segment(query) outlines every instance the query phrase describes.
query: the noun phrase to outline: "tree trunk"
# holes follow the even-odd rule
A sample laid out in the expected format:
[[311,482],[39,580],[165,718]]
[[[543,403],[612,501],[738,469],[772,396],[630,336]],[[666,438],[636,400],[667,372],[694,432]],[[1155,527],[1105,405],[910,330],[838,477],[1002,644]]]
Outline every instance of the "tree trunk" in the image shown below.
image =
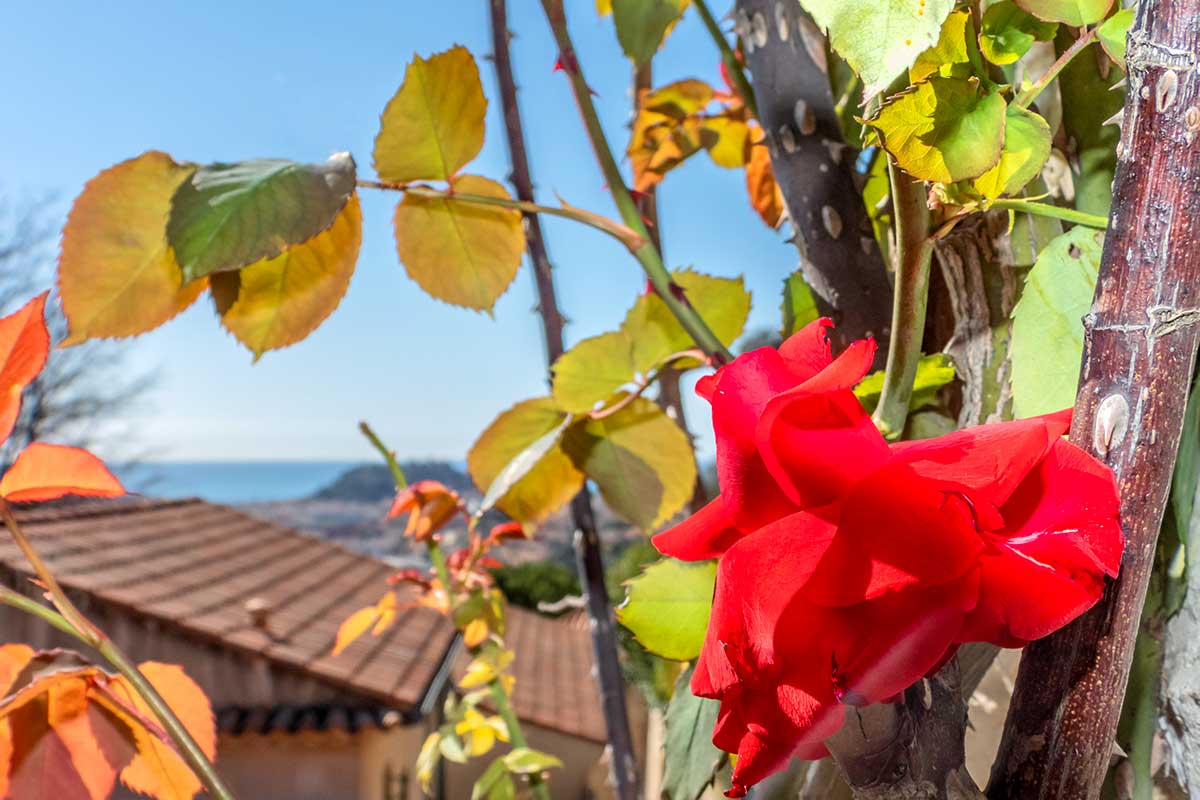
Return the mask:
[[1142,0],[1127,44],[1129,86],[1111,216],[1093,308],[1085,320],[1084,363],[1070,438],[1114,468],[1120,487],[1122,524],[1127,540],[1121,572],[1097,607],[1056,634],[1029,646],[1022,661],[1000,751],[992,776],[988,797],[1033,800],[1097,798],[1106,774],[1179,439],[1200,319],[1200,158],[1197,60],[1200,50],[1200,0]]
[[876,368],[883,368],[888,346],[892,299],[886,267],[874,237],[853,170],[858,151],[845,143],[829,85],[824,37],[796,2],[773,0],[737,0],[738,30],[753,80],[754,93],[776,180],[781,188],[800,255],[800,268],[814,295],[820,313],[836,321],[835,346],[840,349],[853,340],[873,336],[879,344]]
[[[614,619],[605,584],[601,546],[587,485],[572,499],[571,508],[576,531],[574,541],[578,571],[585,594],[590,623],[596,672],[607,729],[611,783],[618,800],[635,800],[638,794],[637,767],[626,704],[625,687],[614,626]],[[509,49],[510,32],[506,21],[506,0],[489,0],[494,60],[498,79],[512,166],[511,181],[518,199],[528,202],[535,202]],[[557,305],[551,265],[537,215],[525,214],[525,220],[528,248],[535,276],[548,365],[552,365],[563,352],[563,319]]]

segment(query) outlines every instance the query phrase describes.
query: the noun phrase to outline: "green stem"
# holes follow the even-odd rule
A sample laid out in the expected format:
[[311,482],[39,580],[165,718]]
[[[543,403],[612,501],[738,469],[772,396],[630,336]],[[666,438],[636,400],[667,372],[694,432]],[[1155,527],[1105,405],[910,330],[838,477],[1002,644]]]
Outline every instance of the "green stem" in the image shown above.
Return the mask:
[[[500,682],[499,677],[490,682],[493,702],[498,714],[507,726],[511,745],[515,748],[528,748],[528,743],[521,728],[520,723]],[[529,775],[530,788],[534,796],[540,800],[551,800],[547,784],[539,775]]]
[[933,244],[929,234],[930,219],[924,182],[915,180],[889,160],[889,174],[894,212],[894,224],[897,253],[893,312],[889,350],[881,395],[873,416],[876,426],[889,439],[896,438],[902,433],[908,413],[924,332]]
[[448,598],[451,596],[452,589],[447,564],[439,542],[435,539],[431,538],[426,543],[429,556],[436,574],[438,577]]
[[52,601],[59,611],[59,616],[37,604],[33,606],[15,601],[16,593],[4,594],[3,602],[25,609],[94,648],[126,679],[132,688],[146,703],[162,725],[179,754],[192,770],[214,800],[233,800],[233,794],[224,784],[207,756],[168,704],[128,657],[107,635],[88,620],[71,601],[25,535],[7,502],[0,498],[0,515],[14,540],[51,596]]
[[754,117],[758,120],[758,112],[754,92],[742,66],[712,13],[704,0],[693,0],[692,4],[700,16],[705,26],[721,54],[722,60],[738,92],[742,97],[747,108]]
[[555,207],[503,197],[466,193],[419,184],[392,183],[379,181],[359,180],[356,185],[361,188],[370,188],[388,191],[400,191],[410,195],[434,199],[450,199],[475,204],[508,208],[525,212],[544,214],[569,219],[603,232],[617,239],[631,251],[635,251],[647,241],[645,231],[637,231],[603,216],[567,205]]
[[39,618],[54,627],[86,644],[90,644],[61,614],[31,598],[18,593],[6,586],[0,586],[0,603],[16,608]]
[[676,295],[671,276],[651,238],[617,164],[591,98],[591,92],[578,65],[566,23],[562,0],[542,0],[542,4],[562,58],[571,87],[591,145],[611,196],[625,225],[641,237],[646,243],[632,251],[660,297],[698,346],[718,365],[733,359],[731,354],[687,300]]
[[359,426],[360,430],[381,455],[387,464],[398,491],[407,487],[408,483],[405,475],[396,458],[395,452],[387,448],[366,421],[360,421]]
[[1106,217],[1039,202],[1013,198],[1015,199],[1000,199],[993,202],[990,207],[1027,213],[1037,216],[1047,217],[1102,230],[1107,228],[1108,221]]
[[1019,93],[1012,103],[1021,108],[1027,108],[1079,52],[1096,39],[1098,28],[1094,27],[1081,35],[1047,70],[1037,81]]

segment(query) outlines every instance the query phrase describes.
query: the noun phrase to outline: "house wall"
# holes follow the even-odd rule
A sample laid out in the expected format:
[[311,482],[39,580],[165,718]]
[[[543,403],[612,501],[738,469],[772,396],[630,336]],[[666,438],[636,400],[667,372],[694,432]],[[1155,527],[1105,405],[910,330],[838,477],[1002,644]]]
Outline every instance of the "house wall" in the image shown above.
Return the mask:
[[[604,745],[523,722],[522,727],[531,748],[556,756],[564,762],[564,768],[551,771],[550,787],[553,800],[589,800],[598,797],[590,786],[593,769],[603,755]],[[470,797],[473,784],[495,757],[508,751],[508,747],[504,745],[495,748],[485,756],[470,761],[466,764],[447,763],[444,770],[445,782],[444,800],[463,800]]]
[[352,735],[340,730],[288,733],[221,735],[218,745],[217,769],[236,796],[258,800],[347,800],[362,797],[359,765],[362,734]]

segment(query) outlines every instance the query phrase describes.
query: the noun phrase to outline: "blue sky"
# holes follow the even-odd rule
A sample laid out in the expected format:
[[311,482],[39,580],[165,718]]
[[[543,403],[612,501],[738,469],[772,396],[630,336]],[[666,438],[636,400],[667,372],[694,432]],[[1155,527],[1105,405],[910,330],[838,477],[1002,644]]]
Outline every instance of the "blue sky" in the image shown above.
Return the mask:
[[[479,57],[490,50],[485,2],[414,3],[209,0],[204,3],[21,3],[7,10],[0,34],[0,74],[5,88],[0,190],[10,197],[55,193],[62,216],[88,177],[146,149],[164,149],[178,159],[205,162],[270,156],[315,161],[348,149],[368,177],[379,113],[398,86],[414,51],[427,55],[461,42]],[[220,328],[207,300],[158,330],[126,343],[132,366],[158,369],[160,380],[138,417],[139,434],[160,459],[242,460],[370,458],[354,426],[366,418],[405,456],[461,459],[480,430],[504,407],[546,392],[542,340],[533,310],[534,288],[527,266],[495,308],[495,318],[432,301],[405,275],[394,254],[389,215],[396,196],[364,191],[364,241],[356,275],[339,309],[309,339],[287,350],[269,353],[258,363]],[[750,328],[776,327],[780,281],[795,267],[796,251],[760,222],[748,205],[741,173],[719,169],[701,155],[669,177],[660,191],[667,262],[719,275],[745,274],[754,297]],[[552,203],[556,192],[575,206],[615,214],[595,167],[563,75],[551,72],[555,51],[538,2],[517,0],[510,11],[515,62],[538,198]],[[614,328],[645,283],[637,263],[607,237],[565,221],[547,220],[569,343]],[[629,112],[629,67],[620,52],[610,21],[597,18],[592,0],[567,0],[572,32],[614,146],[625,145]],[[717,55],[698,20],[688,13],[655,61],[656,83],[694,75],[717,83]],[[470,171],[503,180],[509,165],[489,61],[479,61],[489,105],[487,143]],[[711,441],[705,404],[693,398],[687,409],[707,451]]]

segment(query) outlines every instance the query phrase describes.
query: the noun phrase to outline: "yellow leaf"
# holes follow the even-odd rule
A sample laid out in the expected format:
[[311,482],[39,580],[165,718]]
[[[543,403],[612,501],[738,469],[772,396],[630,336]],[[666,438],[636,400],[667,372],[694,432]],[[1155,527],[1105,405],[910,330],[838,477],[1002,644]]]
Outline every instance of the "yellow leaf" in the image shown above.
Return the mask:
[[459,682],[459,687],[463,689],[472,689],[489,683],[501,675],[506,668],[511,664],[515,656],[512,651],[497,648],[489,650],[476,658],[469,664],[463,677]]
[[258,358],[266,351],[283,348],[304,339],[334,311],[344,295],[354,270],[361,242],[361,213],[358,197],[354,193],[327,230],[273,258],[264,259],[235,272],[214,273],[211,277],[214,298],[224,326]]
[[596,9],[599,16],[606,16],[612,13],[612,0],[596,0]]
[[425,792],[429,793],[434,768],[436,767],[442,735],[436,731],[429,734],[423,743],[418,755],[416,762],[417,773],[420,784]]
[[[161,800],[191,800],[202,788],[202,784],[172,747],[139,724],[133,726],[138,751],[132,761],[121,771],[121,780],[128,788]],[[216,726],[209,701],[200,688],[179,666],[145,661],[138,669],[161,695],[211,762],[216,753]],[[143,699],[129,688],[121,678],[113,681],[109,688],[149,720],[158,720]]]
[[[395,212],[394,223],[399,257],[410,277],[428,294],[451,304],[490,312],[496,300],[512,282],[520,265],[525,243],[521,215],[515,210],[440,197],[432,198],[407,193]],[[455,193],[510,199],[506,190],[496,182],[481,177],[468,175],[454,179],[451,186]]]
[[475,757],[487,753],[493,746],[497,738],[497,731],[481,713],[474,709],[468,709],[465,713],[464,718],[455,727],[455,733],[463,740],[469,755]]
[[463,640],[467,647],[472,648],[476,647],[484,642],[487,638],[489,634],[489,629],[486,621],[482,618],[476,618],[467,623],[463,631]]
[[784,199],[774,177],[768,149],[763,142],[765,137],[761,128],[755,126],[751,131],[751,138],[754,146],[750,147],[750,156],[746,168],[746,183],[751,205],[768,226],[774,228],[778,226],[784,210]]
[[397,600],[394,592],[388,592],[381,599],[376,607],[378,619],[371,631],[372,636],[378,636],[388,628],[395,621],[397,614]]
[[749,126],[742,120],[726,116],[718,116],[707,119],[702,123],[700,139],[715,164],[725,168],[740,168],[748,163],[750,155]]
[[407,68],[403,83],[382,114],[380,131],[375,141],[374,166],[382,180],[401,183],[429,179],[449,179],[480,152],[484,139],[484,119],[487,106],[474,57],[465,47],[457,46],[424,60],[416,55]]
[[166,225],[175,191],[196,169],[195,165],[179,165],[163,152],[151,151],[107,169],[91,180],[75,201],[63,232],[57,281],[68,326],[67,345],[96,338],[132,336],[158,327],[189,306],[207,285],[202,279],[182,286],[182,272],[166,240]]
[[337,632],[332,653],[335,656],[340,654],[354,641],[362,635],[375,624],[379,616],[379,612],[376,606],[369,606],[358,610],[341,623]]

